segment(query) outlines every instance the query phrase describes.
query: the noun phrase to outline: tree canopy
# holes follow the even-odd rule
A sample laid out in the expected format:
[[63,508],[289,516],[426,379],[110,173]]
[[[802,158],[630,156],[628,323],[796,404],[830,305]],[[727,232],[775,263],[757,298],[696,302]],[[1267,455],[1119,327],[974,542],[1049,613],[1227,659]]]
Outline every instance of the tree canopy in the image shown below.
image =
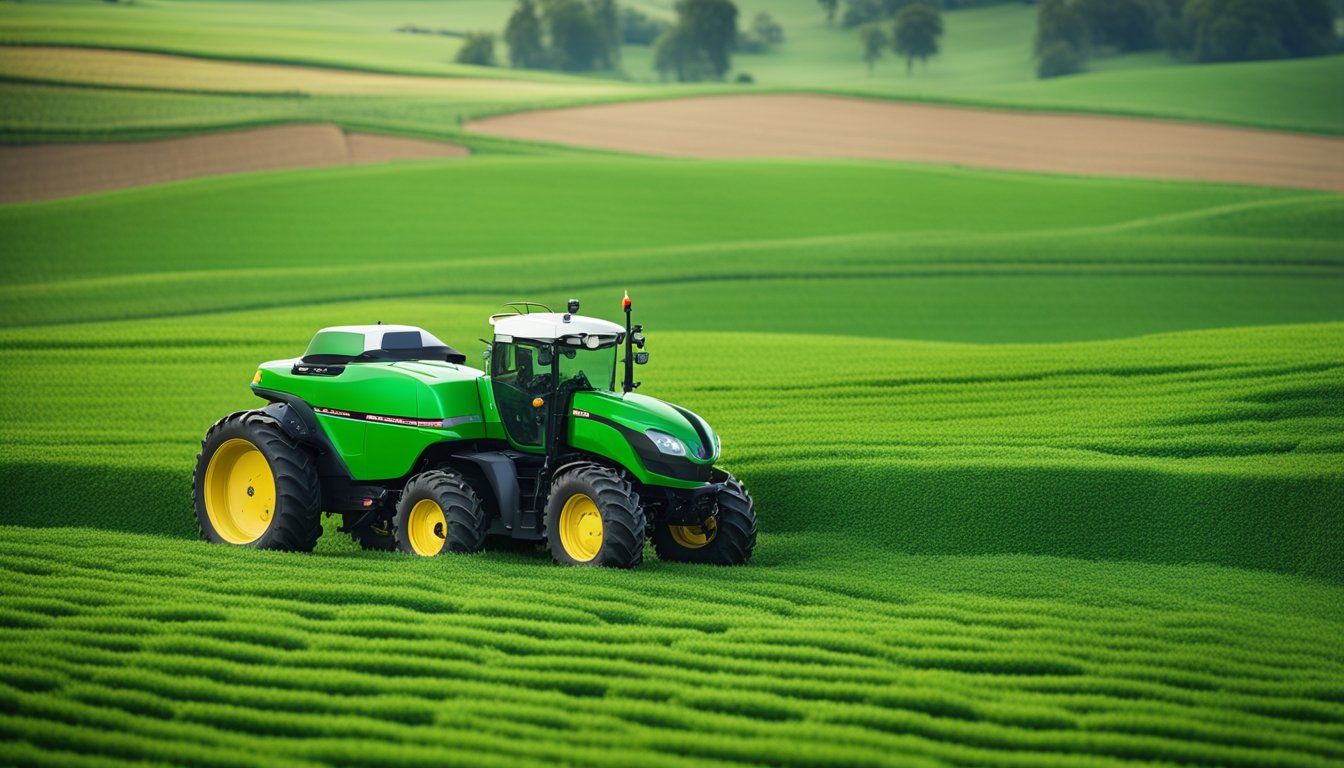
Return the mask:
[[907,74],[911,72],[914,60],[918,58],[925,65],[929,57],[937,54],[939,50],[939,39],[943,33],[943,23],[940,11],[935,6],[922,3],[915,3],[905,7],[896,16],[894,32],[892,42],[895,51],[906,58]]
[[495,36],[490,33],[479,32],[467,34],[463,45],[457,54],[456,61],[460,63],[484,66],[495,66]]
[[881,58],[884,50],[889,45],[889,38],[880,26],[873,24],[863,26],[859,30],[859,38],[865,62],[867,63],[869,74],[872,74],[875,62]]
[[618,62],[622,33],[622,23],[615,0],[541,0],[539,9],[536,0],[519,0],[506,25],[503,37],[509,48],[510,63],[517,68],[553,68],[572,71],[612,68]]
[[[1099,48],[1133,51],[1166,47],[1173,52],[1203,62],[1270,59],[1327,54],[1336,44],[1331,0],[1041,0],[1038,15],[1036,50],[1041,59],[1037,71],[1041,78],[1081,71],[1088,56]],[[1044,62],[1048,51],[1050,63]]]
[[516,68],[542,68],[546,66],[546,53],[543,43],[541,23],[533,0],[520,0],[508,21],[504,33],[504,40],[508,47],[510,64]]
[[722,79],[731,67],[731,54],[738,38],[737,21],[738,9],[731,0],[678,0],[675,6],[678,21],[659,38],[655,46],[654,66],[664,78],[674,75],[682,82],[709,79]]

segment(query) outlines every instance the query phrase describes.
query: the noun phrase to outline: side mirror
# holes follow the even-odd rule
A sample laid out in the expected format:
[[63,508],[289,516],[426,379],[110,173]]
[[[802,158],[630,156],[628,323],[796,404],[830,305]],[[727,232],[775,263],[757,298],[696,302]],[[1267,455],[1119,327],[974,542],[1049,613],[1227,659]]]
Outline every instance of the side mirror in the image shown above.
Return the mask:
[[648,364],[649,359],[649,352],[639,352],[634,355],[634,363],[640,365]]
[[537,361],[540,366],[551,366],[554,358],[552,350],[548,347],[543,347],[538,350]]

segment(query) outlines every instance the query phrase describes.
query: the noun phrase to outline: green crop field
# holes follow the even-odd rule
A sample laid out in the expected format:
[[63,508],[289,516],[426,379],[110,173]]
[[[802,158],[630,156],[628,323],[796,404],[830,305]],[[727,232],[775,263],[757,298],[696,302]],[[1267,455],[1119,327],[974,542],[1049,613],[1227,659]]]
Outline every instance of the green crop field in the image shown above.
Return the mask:
[[399,765],[1053,765],[1181,764],[1327,766],[1341,761],[1340,589],[1281,576],[1210,567],[1148,566],[1020,556],[911,556],[826,533],[769,534],[752,567],[724,570],[650,563],[637,572],[550,568],[534,555],[502,552],[427,560],[340,551],[302,558],[163,538],[71,529],[0,529],[3,655],[0,659],[0,760],[31,765],[199,764],[224,766]]
[[[473,157],[211,177],[0,209],[0,765],[401,766],[887,766],[1341,766],[1344,747],[1344,194],[1243,186],[1035,174],[857,161],[695,161],[642,158],[470,136],[459,127],[468,117],[548,106],[745,91],[803,91],[1003,107],[1132,114],[1344,135],[1344,58],[1192,66],[1162,53],[1097,54],[1087,74],[1041,82],[1032,78],[1035,5],[1008,3],[947,12],[942,54],[911,77],[890,57],[867,77],[853,31],[827,26],[816,0],[739,2],[744,19],[768,9],[786,28],[782,46],[733,60],[756,84],[656,84],[647,48],[624,46],[621,71],[584,76],[456,65],[461,32],[502,29],[511,0],[0,2],[0,143],[146,138],[298,121],[464,142]],[[651,548],[636,571],[556,567],[543,549],[494,542],[482,554],[425,558],[360,550],[331,517],[312,555],[260,551],[199,542],[190,477],[203,432],[222,415],[262,405],[247,389],[259,362],[297,357],[318,327],[377,322],[419,324],[481,363],[487,316],[507,300],[582,301],[584,313],[615,320],[627,289],[650,341],[641,391],[699,412],[723,438],[723,465],[747,484],[761,519],[756,557],[744,568],[661,563]],[[639,0],[642,11],[667,17],[670,0]]]
[[[494,764],[1111,764],[1328,765],[1344,759],[1344,529],[1344,321],[1341,195],[1129,180],[1094,180],[844,162],[693,163],[611,158],[492,158],[218,178],[0,209],[0,239],[26,257],[2,262],[0,474],[8,493],[0,531],[0,759],[28,764]],[[642,391],[696,408],[721,432],[729,467],[747,482],[760,506],[762,537],[752,566],[723,570],[649,562],[636,574],[554,568],[541,552],[509,549],[430,561],[361,552],[331,525],[311,557],[240,551],[196,542],[187,482],[200,435],[217,416],[256,404],[245,388],[258,361],[295,356],[318,326],[378,320],[421,324],[476,357],[485,316],[506,299],[582,297],[586,310],[612,318],[621,289],[630,289],[654,353]]]

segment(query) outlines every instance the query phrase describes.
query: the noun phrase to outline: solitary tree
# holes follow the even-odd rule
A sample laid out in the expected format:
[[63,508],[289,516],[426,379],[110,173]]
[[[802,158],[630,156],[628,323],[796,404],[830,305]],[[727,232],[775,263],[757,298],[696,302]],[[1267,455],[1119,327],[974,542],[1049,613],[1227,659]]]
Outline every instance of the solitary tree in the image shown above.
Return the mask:
[[938,53],[939,47],[938,40],[943,33],[943,25],[941,15],[936,7],[922,3],[916,3],[903,8],[896,16],[893,44],[895,51],[907,59],[907,76],[911,71],[914,59],[918,58],[926,66],[927,58]]
[[859,37],[863,51],[864,59],[868,67],[868,74],[872,75],[875,62],[882,57],[883,51],[889,43],[889,39],[880,26],[874,24],[862,26],[859,30]]
[[459,50],[455,61],[460,63],[484,66],[495,66],[495,39],[493,34],[482,32],[467,34],[463,45]]
[[703,51],[711,66],[715,79],[722,79],[730,67],[731,53],[736,41],[738,8],[731,0],[678,0],[675,7],[679,17],[679,23],[688,27],[696,47]]
[[581,0],[546,0],[543,4],[543,20],[549,33],[551,45],[550,56],[555,66],[560,69],[574,71],[589,70],[608,63],[607,36],[591,12],[588,5]]
[[678,0],[675,6],[678,17],[677,24],[662,34],[655,45],[654,66],[665,78],[674,72],[680,82],[711,78],[722,79],[730,67],[731,53],[737,41],[737,8],[731,0]]
[[542,40],[541,26],[533,0],[520,0],[509,19],[504,32],[504,38],[509,50],[509,61],[514,68],[540,68],[545,66],[545,51]]
[[833,23],[839,6],[839,0],[818,0],[818,2],[823,8],[826,14],[827,22],[829,24]]

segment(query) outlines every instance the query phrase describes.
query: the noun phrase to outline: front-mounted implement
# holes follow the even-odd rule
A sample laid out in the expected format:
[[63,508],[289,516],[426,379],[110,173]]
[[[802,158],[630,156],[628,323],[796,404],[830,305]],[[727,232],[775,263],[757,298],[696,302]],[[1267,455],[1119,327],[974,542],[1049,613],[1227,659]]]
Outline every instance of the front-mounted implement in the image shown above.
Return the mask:
[[564,314],[533,303],[519,303],[489,319],[495,333],[486,355],[489,373],[466,366],[464,356],[419,327],[376,324],[319,330],[302,358],[264,363],[253,378],[252,389],[270,405],[224,417],[206,433],[193,478],[196,513],[204,537],[212,541],[283,550],[311,551],[321,533],[321,512],[342,515],[342,528],[367,549],[396,549],[421,555],[478,551],[488,536],[545,542],[556,562],[630,567],[641,563],[646,539],[664,560],[726,564],[746,563],[756,543],[756,520],[751,497],[737,480],[718,467],[720,439],[705,421],[687,409],[635,393],[634,366],[648,361],[642,327],[632,324],[629,296],[623,300],[625,326],[579,314],[579,301],[571,300]]

